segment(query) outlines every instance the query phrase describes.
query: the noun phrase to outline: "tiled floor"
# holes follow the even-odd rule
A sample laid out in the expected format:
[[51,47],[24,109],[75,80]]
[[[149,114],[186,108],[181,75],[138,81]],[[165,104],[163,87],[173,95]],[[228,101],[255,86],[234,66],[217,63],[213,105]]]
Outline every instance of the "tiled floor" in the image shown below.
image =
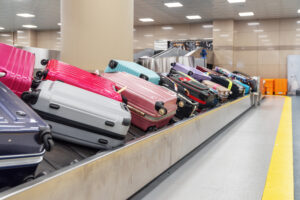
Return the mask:
[[[274,143],[284,101],[284,98],[278,97],[267,97],[263,101],[260,107],[251,110],[236,121],[226,129],[217,137],[202,149],[172,174],[151,191],[143,198],[144,200],[167,199],[176,200],[187,199],[224,200],[251,200],[261,199],[263,193]],[[299,108],[300,106],[300,98],[299,100]],[[300,119],[299,111],[298,119]]]

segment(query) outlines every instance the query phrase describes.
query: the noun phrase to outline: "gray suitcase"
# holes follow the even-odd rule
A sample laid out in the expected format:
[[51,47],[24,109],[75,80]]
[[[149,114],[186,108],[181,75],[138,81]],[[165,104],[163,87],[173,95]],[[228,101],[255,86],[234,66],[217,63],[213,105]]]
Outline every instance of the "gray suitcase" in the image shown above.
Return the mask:
[[62,82],[46,80],[41,83],[37,89],[31,92],[23,93],[22,97],[24,101],[32,105],[33,109],[52,126],[53,137],[62,140],[98,149],[111,149],[123,144],[131,122],[131,115],[127,107],[124,103],[119,102],[100,95]]

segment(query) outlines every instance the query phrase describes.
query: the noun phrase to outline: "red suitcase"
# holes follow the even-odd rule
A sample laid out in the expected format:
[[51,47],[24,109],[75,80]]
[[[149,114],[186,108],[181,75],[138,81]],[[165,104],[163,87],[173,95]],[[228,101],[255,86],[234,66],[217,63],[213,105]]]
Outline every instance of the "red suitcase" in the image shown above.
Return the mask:
[[196,69],[200,70],[200,71],[205,73],[206,72],[210,74],[218,75],[222,75],[217,72],[209,69],[205,67],[199,66],[197,66]]
[[[68,84],[87,90],[118,101],[122,101],[122,96],[116,91],[122,88],[116,88],[116,84],[111,81],[95,74],[86,71],[76,67],[60,61],[54,60],[42,60],[42,64],[47,65],[45,71],[37,73],[37,78],[48,80],[57,81],[61,81]],[[38,81],[33,84],[33,88],[37,87]]]
[[176,113],[177,107],[177,94],[171,91],[166,88],[156,85],[150,82],[132,75],[125,72],[118,72],[114,73],[103,73],[102,76],[109,79],[117,84],[117,86],[122,88],[127,87],[121,94],[126,98],[128,107],[131,111],[132,117],[132,124],[136,126],[145,131],[148,130],[155,130],[156,128],[160,128],[168,124],[173,117]]
[[35,55],[29,52],[4,44],[0,43],[0,81],[13,91],[16,95],[21,96],[22,92],[28,91],[32,82],[34,66],[35,64]]

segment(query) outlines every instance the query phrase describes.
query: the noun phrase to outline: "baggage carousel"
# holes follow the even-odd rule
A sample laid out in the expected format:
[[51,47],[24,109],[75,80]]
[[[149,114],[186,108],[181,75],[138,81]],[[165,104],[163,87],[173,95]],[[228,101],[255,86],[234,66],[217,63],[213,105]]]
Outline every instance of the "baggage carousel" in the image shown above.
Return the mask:
[[259,102],[261,97],[256,95],[251,94],[231,102],[219,106],[211,110],[207,111],[188,119],[174,123],[164,128],[152,133],[145,133],[134,127],[131,128],[126,139],[127,141],[125,145],[117,149],[110,151],[98,151],[58,141],[53,151],[47,152],[42,163],[38,167],[37,174],[38,178],[13,188],[7,188],[0,193],[0,199],[74,199],[127,199],[188,154],[219,131]]

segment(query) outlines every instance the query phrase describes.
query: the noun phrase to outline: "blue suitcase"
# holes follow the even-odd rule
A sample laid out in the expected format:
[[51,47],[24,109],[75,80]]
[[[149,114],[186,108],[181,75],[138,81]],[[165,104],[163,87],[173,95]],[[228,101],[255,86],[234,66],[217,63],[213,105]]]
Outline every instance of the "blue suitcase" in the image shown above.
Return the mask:
[[50,127],[29,107],[17,96],[9,89],[4,84],[0,82],[0,188],[14,186],[34,177],[35,171],[39,163],[43,160],[43,156],[46,150],[50,151],[53,145],[52,137]]
[[115,60],[111,60],[109,64],[105,70],[105,73],[118,72],[126,72],[135,76],[142,78],[155,84],[158,85],[160,81],[160,77],[157,73],[142,66],[136,63],[127,61]]
[[244,87],[245,89],[245,95],[249,94],[250,92],[250,86],[249,86],[246,84],[245,84],[238,80],[234,80],[234,82]]

